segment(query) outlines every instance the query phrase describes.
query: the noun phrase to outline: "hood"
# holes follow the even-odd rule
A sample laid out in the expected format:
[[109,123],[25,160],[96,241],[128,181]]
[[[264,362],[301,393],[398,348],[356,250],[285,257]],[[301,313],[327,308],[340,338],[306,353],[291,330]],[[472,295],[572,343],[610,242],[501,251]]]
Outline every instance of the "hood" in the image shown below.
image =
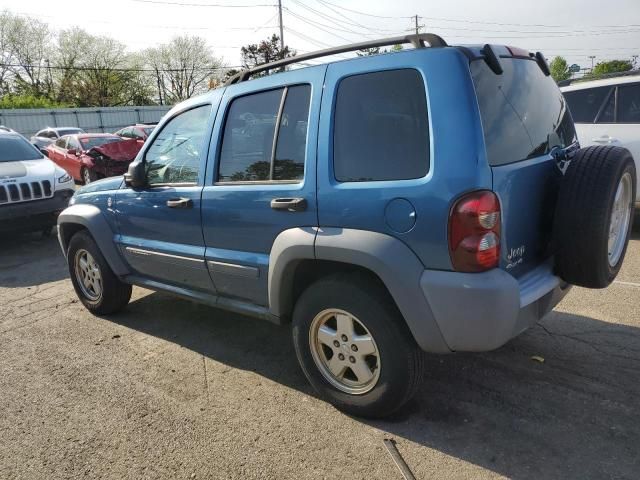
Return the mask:
[[86,152],[86,154],[92,157],[103,156],[114,161],[132,161],[140,150],[143,144],[135,139],[129,139],[121,141],[110,143],[95,147]]
[[101,191],[116,190],[120,188],[124,179],[122,175],[117,177],[110,177],[98,180],[90,183],[77,189],[76,192],[77,195],[88,193],[100,192]]
[[4,183],[11,179],[17,179],[20,181],[34,181],[47,180],[52,181],[57,166],[50,160],[44,159],[33,160],[8,162],[0,162],[0,183]]

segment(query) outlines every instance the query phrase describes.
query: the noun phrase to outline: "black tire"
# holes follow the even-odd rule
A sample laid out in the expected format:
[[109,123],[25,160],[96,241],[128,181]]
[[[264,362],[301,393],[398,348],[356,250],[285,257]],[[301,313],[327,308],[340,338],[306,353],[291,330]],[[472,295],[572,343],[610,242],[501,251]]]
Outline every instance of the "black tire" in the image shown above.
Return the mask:
[[[423,377],[425,355],[416,344],[401,315],[385,288],[377,281],[360,274],[337,274],[317,281],[304,291],[296,303],[293,314],[293,341],[298,360],[305,375],[320,396],[344,412],[362,417],[379,418],[390,415],[402,407],[416,392]],[[368,330],[375,341],[379,352],[380,366],[379,375],[372,389],[362,394],[345,393],[330,383],[320,370],[311,351],[310,330],[317,315],[329,309],[340,309],[352,315]]]
[[[67,259],[70,276],[75,290],[78,297],[85,307],[95,315],[107,315],[122,310],[129,302],[132,291],[131,285],[121,282],[113,272],[101,253],[97,245],[89,233],[85,231],[80,231],[71,237],[67,254]],[[93,299],[87,296],[80,285],[76,269],[76,256],[79,251],[85,251],[91,254],[98,267],[102,282],[102,291],[99,298]]]
[[[568,283],[589,288],[605,288],[615,279],[624,259],[633,221],[633,208],[636,192],[636,172],[633,158],[628,150],[620,147],[606,146],[592,146],[578,151],[565,174],[559,194],[554,221],[554,244],[556,259],[556,268],[558,275]],[[625,174],[631,175],[631,186],[630,213],[622,252],[615,264],[610,266],[608,241],[615,196],[621,180]]]

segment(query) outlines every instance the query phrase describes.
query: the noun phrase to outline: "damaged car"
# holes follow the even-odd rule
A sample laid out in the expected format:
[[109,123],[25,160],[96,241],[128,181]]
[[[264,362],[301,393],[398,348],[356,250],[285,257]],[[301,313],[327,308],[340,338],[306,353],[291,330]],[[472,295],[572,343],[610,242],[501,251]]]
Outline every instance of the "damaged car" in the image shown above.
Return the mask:
[[122,175],[127,171],[129,163],[135,158],[142,145],[141,143],[133,139],[126,140],[116,135],[108,134],[81,134],[77,135],[68,135],[60,138],[54,143],[47,147],[46,151],[49,158],[69,173],[75,180],[85,184],[91,183],[97,179]]

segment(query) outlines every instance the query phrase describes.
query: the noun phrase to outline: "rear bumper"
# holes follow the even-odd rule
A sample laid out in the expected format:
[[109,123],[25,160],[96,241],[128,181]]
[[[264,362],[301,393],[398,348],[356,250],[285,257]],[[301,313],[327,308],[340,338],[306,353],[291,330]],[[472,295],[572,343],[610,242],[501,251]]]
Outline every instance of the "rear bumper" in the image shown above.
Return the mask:
[[428,302],[436,322],[449,348],[454,351],[488,351],[499,347],[544,317],[568,292],[571,287],[553,274],[551,262],[540,266],[517,279],[504,271],[497,269],[482,273],[463,273],[425,270],[420,281],[421,288]]
[[73,195],[74,191],[70,189],[66,189],[55,192],[54,196],[48,199],[29,201],[14,204],[4,205],[0,205],[0,231],[4,232],[8,231],[31,230],[55,225],[59,213],[67,207],[69,200]]

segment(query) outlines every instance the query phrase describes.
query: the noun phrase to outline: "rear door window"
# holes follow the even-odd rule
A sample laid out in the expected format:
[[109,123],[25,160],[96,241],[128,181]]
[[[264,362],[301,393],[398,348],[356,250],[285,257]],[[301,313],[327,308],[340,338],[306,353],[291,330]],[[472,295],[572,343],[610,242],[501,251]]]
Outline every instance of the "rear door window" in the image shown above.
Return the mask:
[[277,181],[296,182],[304,179],[304,168],[311,89],[310,85],[298,85],[239,97],[232,102],[226,118],[220,155],[218,182],[264,182]]
[[495,166],[517,162],[546,154],[555,146],[564,148],[574,143],[576,138],[572,117],[564,97],[551,77],[546,77],[535,61],[522,59],[512,59],[502,58],[503,75],[495,75],[483,60],[479,60],[471,62],[471,71],[476,90],[484,134],[486,151],[489,164]]
[[640,123],[640,84],[632,84],[628,85],[620,85],[618,88],[618,123]]
[[411,68],[355,75],[342,80],[338,87],[334,118],[333,158],[335,179],[341,182],[376,181],[413,179],[424,177],[429,169],[429,129],[427,105],[423,78],[418,71]]
[[564,95],[569,106],[574,121],[578,123],[593,123],[603,103],[608,97],[612,89],[611,85],[602,87],[588,88],[565,92]]

